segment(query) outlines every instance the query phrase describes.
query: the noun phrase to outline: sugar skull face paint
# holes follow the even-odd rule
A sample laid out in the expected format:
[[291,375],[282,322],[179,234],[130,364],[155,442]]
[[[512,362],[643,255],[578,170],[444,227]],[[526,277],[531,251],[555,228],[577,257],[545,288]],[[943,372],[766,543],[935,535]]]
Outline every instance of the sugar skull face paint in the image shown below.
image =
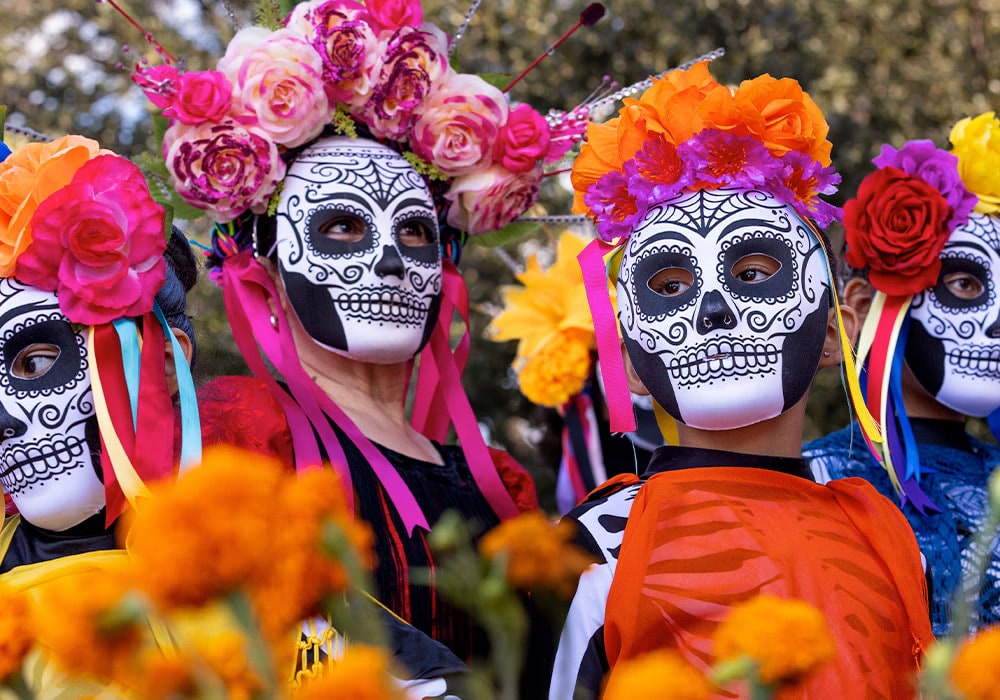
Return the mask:
[[910,314],[911,324],[905,352],[906,361],[920,384],[942,404],[964,415],[986,417],[1000,406],[1000,297],[997,290],[1000,277],[1000,219],[982,214],[972,214],[967,224],[953,231],[941,254],[942,269],[936,285],[912,297]]
[[674,418],[691,427],[710,430],[738,428],[775,417],[803,398],[818,368],[828,321],[829,281],[822,247],[814,234],[791,209],[769,195],[755,191],[717,190],[686,193],[653,207],[625,245],[617,286],[620,324],[629,356],[637,373],[654,398]]
[[288,169],[277,211],[276,235],[279,270],[292,308],[309,335],[325,348],[359,361],[382,363],[402,362],[414,356],[428,340],[440,303],[442,268],[437,221],[433,200],[422,178],[402,156],[384,145],[365,139],[333,137],[321,139],[302,151]]
[[56,531],[65,530],[98,512],[105,504],[105,489],[98,475],[100,446],[89,375],[85,338],[73,328],[59,308],[55,294],[23,285],[12,278],[0,279],[0,482],[26,520],[37,526]]

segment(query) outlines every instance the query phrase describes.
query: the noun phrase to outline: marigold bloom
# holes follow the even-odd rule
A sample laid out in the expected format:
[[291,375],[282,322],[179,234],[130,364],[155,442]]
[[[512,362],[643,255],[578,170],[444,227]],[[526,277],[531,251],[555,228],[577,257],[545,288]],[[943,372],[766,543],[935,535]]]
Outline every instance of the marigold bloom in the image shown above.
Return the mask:
[[950,675],[954,685],[963,695],[966,700],[1000,700],[1000,626],[993,626],[977,634],[974,639],[966,642],[960,649],[953,664]]
[[110,570],[106,571],[88,571],[58,578],[39,587],[37,601],[32,611],[39,645],[50,654],[55,663],[70,673],[105,680],[128,678],[134,655],[141,647],[145,636],[143,625],[137,622],[126,622],[110,625],[106,622],[106,615],[119,605],[131,588],[129,577],[125,571]]
[[971,118],[962,119],[953,126],[949,139],[952,145],[952,151],[959,159],[959,173],[966,187],[979,198],[974,211],[981,213],[995,215],[1000,212],[1000,140],[1000,120],[996,119],[995,112],[990,111]]
[[601,700],[634,700],[641,698],[648,700],[706,700],[712,689],[710,682],[678,653],[672,650],[657,650],[638,657],[620,662],[606,680],[606,685]]
[[550,523],[543,514],[537,511],[529,511],[502,523],[485,534],[479,544],[480,553],[489,560],[503,554],[507,556],[506,578],[512,587],[528,590],[546,589],[565,597],[570,596],[580,575],[594,560],[583,550],[570,543],[575,528],[567,522]]
[[533,403],[544,406],[560,407],[583,389],[591,368],[591,347],[593,343],[593,332],[572,328],[557,331],[549,336],[531,358],[526,358],[523,363],[519,363],[518,378],[521,392]]
[[746,656],[752,658],[758,665],[760,679],[766,683],[793,681],[832,659],[837,651],[821,611],[804,601],[780,598],[765,594],[733,607],[729,615],[719,626],[715,634],[715,652],[718,659],[724,661]]
[[387,656],[383,650],[362,645],[348,646],[343,657],[331,665],[325,673],[306,683],[296,692],[291,695],[294,700],[326,700],[330,698],[350,698],[354,700],[403,700],[404,695],[389,674],[389,664]]
[[25,594],[0,582],[0,682],[19,669],[25,656],[31,648],[34,641],[34,632],[29,601]]

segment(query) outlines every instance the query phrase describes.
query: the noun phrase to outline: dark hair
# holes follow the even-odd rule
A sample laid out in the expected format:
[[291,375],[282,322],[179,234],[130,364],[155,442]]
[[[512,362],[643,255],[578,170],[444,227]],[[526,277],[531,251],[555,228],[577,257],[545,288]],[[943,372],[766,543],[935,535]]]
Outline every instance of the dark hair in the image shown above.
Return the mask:
[[196,344],[193,324],[186,311],[187,293],[196,283],[198,276],[198,265],[190,245],[183,233],[178,228],[173,227],[164,256],[167,264],[165,282],[155,298],[171,327],[181,330],[187,334],[192,343],[192,366],[194,362]]

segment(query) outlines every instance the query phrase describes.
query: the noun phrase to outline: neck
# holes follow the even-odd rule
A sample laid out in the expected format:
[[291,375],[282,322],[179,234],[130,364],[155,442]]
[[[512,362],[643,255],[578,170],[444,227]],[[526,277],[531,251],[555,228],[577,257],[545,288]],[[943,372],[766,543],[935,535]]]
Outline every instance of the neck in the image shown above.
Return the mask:
[[806,396],[802,398],[796,405],[773,418],[744,427],[726,430],[706,430],[695,428],[678,423],[679,446],[719,450],[766,456],[800,458]]
[[965,416],[939,403],[932,394],[926,391],[913,374],[908,365],[904,363],[902,377],[902,390],[906,414],[911,418],[921,418],[964,422]]

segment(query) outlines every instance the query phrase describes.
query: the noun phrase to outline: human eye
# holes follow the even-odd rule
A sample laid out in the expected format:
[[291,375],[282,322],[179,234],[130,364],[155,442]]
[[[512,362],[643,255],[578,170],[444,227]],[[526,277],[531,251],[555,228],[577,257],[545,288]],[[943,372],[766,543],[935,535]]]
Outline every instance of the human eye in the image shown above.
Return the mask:
[[968,272],[961,271],[945,274],[941,280],[951,293],[960,299],[969,300],[975,299],[981,295],[985,289],[981,281],[975,276]]
[[46,374],[56,362],[60,354],[59,346],[48,344],[36,343],[26,347],[17,354],[11,366],[11,373],[15,376],[22,379],[36,379]]
[[746,284],[757,284],[771,278],[781,267],[781,263],[776,259],[764,254],[751,254],[743,257],[736,261],[732,268],[733,277]]
[[671,267],[658,270],[648,281],[649,288],[655,293],[665,297],[674,297],[685,293],[694,283],[694,278],[691,271],[681,267]]
[[414,247],[415,246],[423,246],[435,243],[434,235],[431,228],[425,220],[418,218],[414,218],[403,221],[397,226],[397,238],[402,245]]
[[353,243],[363,239],[366,231],[365,223],[358,217],[347,214],[338,214],[322,222],[316,230],[321,235],[332,240]]

